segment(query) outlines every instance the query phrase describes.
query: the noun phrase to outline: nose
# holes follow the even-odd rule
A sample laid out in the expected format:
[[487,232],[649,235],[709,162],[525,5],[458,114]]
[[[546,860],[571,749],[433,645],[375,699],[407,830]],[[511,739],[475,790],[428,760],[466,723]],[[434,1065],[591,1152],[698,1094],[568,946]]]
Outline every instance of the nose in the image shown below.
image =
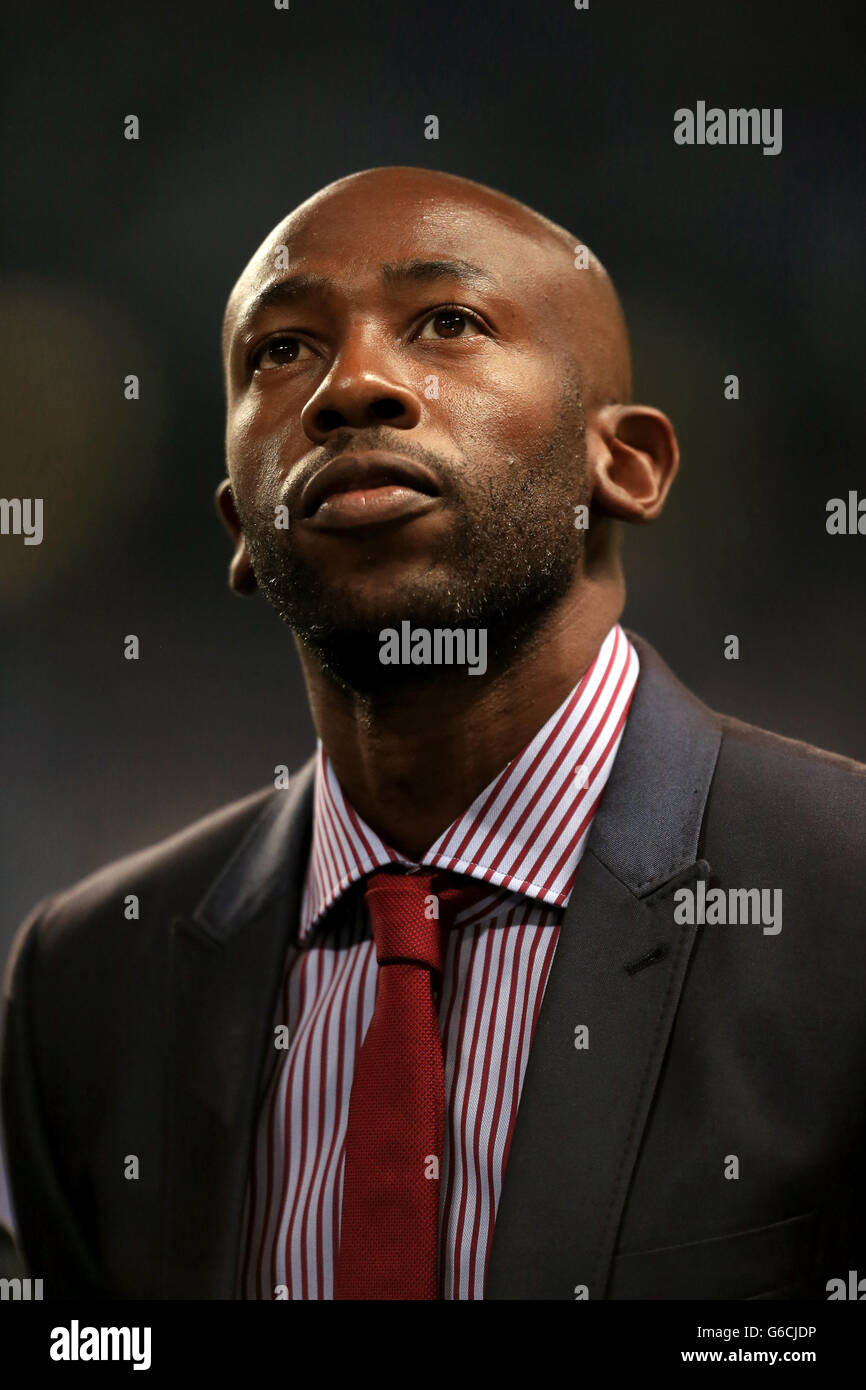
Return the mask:
[[308,438],[315,443],[324,443],[333,431],[348,427],[363,428],[385,421],[397,428],[412,429],[422,417],[419,392],[389,360],[387,352],[370,341],[358,339],[345,347],[334,362],[331,370],[302,410],[301,421]]

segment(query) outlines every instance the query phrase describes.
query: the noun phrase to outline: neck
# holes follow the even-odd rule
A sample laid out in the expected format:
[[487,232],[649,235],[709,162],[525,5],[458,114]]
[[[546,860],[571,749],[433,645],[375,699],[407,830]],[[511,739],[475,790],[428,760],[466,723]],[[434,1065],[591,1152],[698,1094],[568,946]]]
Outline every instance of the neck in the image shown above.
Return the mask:
[[429,681],[371,696],[344,691],[325,675],[311,650],[299,645],[313,721],[339,781],[352,806],[387,844],[416,862],[452,822],[459,817],[508,762],[521,751],[562,702],[593,661],[604,638],[622,611],[625,586],[616,568],[591,578],[584,572],[576,586],[543,620],[507,667],[476,677],[439,670]]

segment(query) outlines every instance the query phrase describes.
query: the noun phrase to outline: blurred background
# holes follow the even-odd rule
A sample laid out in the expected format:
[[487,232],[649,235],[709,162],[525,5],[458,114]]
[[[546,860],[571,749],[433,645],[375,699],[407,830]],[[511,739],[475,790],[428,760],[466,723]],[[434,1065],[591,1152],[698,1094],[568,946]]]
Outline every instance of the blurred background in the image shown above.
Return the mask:
[[[627,536],[628,624],[654,643],[679,676],[715,708],[866,761],[863,537],[826,534],[826,499],[866,485],[860,454],[863,220],[856,9],[728,0],[723,6],[595,0],[582,12],[570,0],[419,5],[311,0],[215,3],[53,5],[9,12],[4,43],[2,161],[6,194],[0,303],[2,450],[0,497],[44,497],[44,543],[0,535],[0,877],[0,956],[33,903],[104,864],[271,780],[275,763],[300,764],[314,739],[291,637],[262,600],[240,601],[227,591],[228,543],[216,520],[211,494],[223,474],[223,400],[218,341],[225,298],[244,262],[285,212],[329,181],[369,165],[403,163],[447,169],[512,193],[583,236],[611,270],[633,330],[637,398],[666,410],[678,428],[684,462],[666,514],[656,526]],[[756,147],[681,148],[673,143],[674,110],[707,105],[783,108],[783,150],[772,158]],[[123,660],[123,638],[139,635],[141,660]],[[723,659],[725,635],[740,636],[740,661]],[[126,374],[140,376],[141,400],[124,400]],[[140,117],[140,140],[123,139],[125,115]],[[740,400],[724,400],[724,376],[739,376]],[[439,116],[440,140],[424,140],[426,115]]]

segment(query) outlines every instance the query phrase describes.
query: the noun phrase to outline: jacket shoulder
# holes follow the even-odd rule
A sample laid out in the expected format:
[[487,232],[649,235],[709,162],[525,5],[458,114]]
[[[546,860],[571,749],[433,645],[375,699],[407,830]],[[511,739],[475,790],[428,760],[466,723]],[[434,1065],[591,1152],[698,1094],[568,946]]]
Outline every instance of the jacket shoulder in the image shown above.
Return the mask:
[[766,833],[779,845],[787,843],[792,851],[811,856],[820,851],[847,864],[849,874],[863,870],[866,839],[866,765],[849,758],[720,714],[722,737],[709,803],[710,815],[723,804],[729,816],[755,835]]
[[866,795],[866,765],[848,757],[818,747],[807,742],[783,736],[726,715],[716,715],[722,728],[722,749],[726,757],[766,775],[793,788],[819,780],[822,785],[835,787],[840,795],[848,794],[856,800]]
[[[849,877],[863,867],[866,838],[866,766],[854,760],[772,732],[714,710],[679,681],[652,646],[636,633],[628,632],[642,663],[634,703],[639,716],[634,732],[642,741],[657,746],[654,761],[643,751],[641,767],[664,764],[666,784],[676,780],[678,764],[687,763],[696,746],[708,750],[704,765],[708,788],[703,824],[703,843],[709,840],[717,853],[720,846],[757,849],[761,839],[776,852],[798,852],[806,864],[810,851],[825,855],[826,864],[844,862]],[[690,793],[692,772],[681,783],[683,796]],[[630,714],[625,736],[627,741],[635,715]]]
[[[96,935],[123,920],[124,899],[130,894],[171,914],[191,912],[214,876],[279,793],[269,786],[223,806],[153,844],[109,862],[68,887],[39,901],[17,931],[6,966],[6,988],[8,993],[16,965],[24,949],[35,950],[38,938],[40,947],[49,951],[66,943],[91,929]],[[161,920],[160,912],[147,912],[150,919]]]

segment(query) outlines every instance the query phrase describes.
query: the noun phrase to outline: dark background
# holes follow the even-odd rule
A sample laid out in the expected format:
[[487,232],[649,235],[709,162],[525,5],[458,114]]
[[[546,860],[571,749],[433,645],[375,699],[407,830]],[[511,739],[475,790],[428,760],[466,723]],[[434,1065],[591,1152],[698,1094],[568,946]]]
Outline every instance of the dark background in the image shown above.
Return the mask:
[[[3,440],[0,495],[45,497],[45,541],[38,547],[0,536],[0,765],[2,780],[0,957],[20,919],[40,897],[272,779],[275,763],[299,764],[312,749],[313,734],[291,637],[263,601],[241,602],[226,589],[227,544],[211,504],[222,470],[223,398],[217,337],[225,298],[240,269],[271,227],[298,202],[332,179],[375,164],[416,164],[458,172],[516,195],[584,237],[611,270],[632,325],[637,397],[669,412],[680,434],[683,468],[662,521],[627,537],[628,623],[655,644],[681,678],[714,707],[866,761],[863,538],[827,536],[825,501],[866,483],[860,457],[863,217],[858,112],[862,68],[852,5],[672,3],[555,2],[396,4],[294,0],[288,13],[258,3],[111,4],[24,7],[6,23],[2,152],[6,191],[1,294]],[[710,106],[783,107],[783,152],[770,158],[757,147],[676,147],[673,111],[702,99]],[[141,401],[123,401],[123,377],[141,376]],[[740,635],[741,660],[723,660],[723,637]],[[140,636],[141,660],[123,660],[123,636]],[[724,400],[723,377],[739,374],[741,400]],[[140,116],[141,140],[123,139],[123,117]],[[424,140],[424,117],[440,116],[439,142]]]

